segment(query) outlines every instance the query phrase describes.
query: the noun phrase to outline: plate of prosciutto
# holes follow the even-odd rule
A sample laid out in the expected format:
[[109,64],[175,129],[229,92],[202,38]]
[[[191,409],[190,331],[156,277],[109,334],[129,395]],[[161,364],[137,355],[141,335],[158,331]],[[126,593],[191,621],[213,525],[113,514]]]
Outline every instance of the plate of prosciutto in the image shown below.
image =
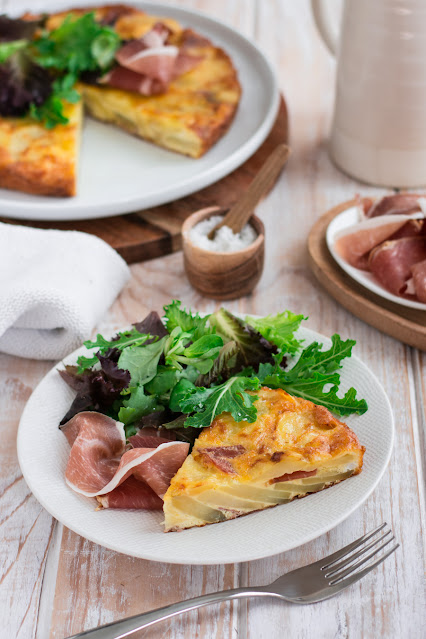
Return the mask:
[[128,555],[156,561],[185,564],[219,564],[254,560],[289,550],[322,535],[348,517],[370,495],[385,471],[392,449],[394,432],[392,411],[385,392],[372,372],[352,352],[356,341],[335,335],[330,339],[299,325],[306,317],[287,311],[264,317],[237,316],[222,308],[206,316],[182,308],[179,300],[165,306],[162,319],[156,312],[112,337],[97,336],[51,369],[30,397],[21,418],[17,441],[19,463],[28,486],[45,509],[71,530],[100,545]]
[[367,198],[358,198],[358,204],[352,206],[335,217],[328,226],[326,236],[327,246],[334,259],[345,272],[363,286],[380,296],[404,306],[426,311],[426,196],[404,193],[399,193],[374,200]]

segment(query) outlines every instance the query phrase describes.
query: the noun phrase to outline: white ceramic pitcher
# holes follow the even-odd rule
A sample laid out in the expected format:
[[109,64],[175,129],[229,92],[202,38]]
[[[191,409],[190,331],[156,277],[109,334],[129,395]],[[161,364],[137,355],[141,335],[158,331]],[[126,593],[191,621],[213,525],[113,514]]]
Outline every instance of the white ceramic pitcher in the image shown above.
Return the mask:
[[313,13],[319,30],[327,46],[338,58],[335,105],[330,144],[330,154],[336,165],[353,177],[372,184],[391,187],[416,187],[426,185],[426,0],[344,0],[340,37],[334,29],[330,18],[331,0],[311,0]]

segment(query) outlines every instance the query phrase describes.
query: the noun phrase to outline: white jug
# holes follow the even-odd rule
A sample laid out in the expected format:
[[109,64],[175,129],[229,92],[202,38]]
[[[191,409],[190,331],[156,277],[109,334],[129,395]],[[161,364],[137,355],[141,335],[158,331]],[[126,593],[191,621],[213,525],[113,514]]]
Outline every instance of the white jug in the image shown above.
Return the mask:
[[426,185],[426,0],[344,0],[340,39],[333,29],[330,18],[331,1],[310,0],[318,29],[331,52],[338,57],[335,105],[329,150],[333,161],[344,171],[354,177],[371,184],[392,187],[417,187]]

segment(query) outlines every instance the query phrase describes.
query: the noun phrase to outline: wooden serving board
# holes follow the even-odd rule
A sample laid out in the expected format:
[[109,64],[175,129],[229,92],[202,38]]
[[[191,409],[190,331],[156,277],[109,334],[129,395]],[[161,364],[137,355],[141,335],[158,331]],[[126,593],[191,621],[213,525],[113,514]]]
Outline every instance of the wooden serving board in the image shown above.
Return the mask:
[[356,200],[349,200],[335,207],[323,215],[312,228],[308,238],[309,265],[315,276],[328,292],[333,297],[344,307],[362,320],[389,335],[405,343],[426,351],[426,311],[405,307],[390,301],[375,294],[355,281],[341,269],[329,252],[326,242],[326,231],[330,221],[347,208],[356,204]]
[[267,139],[253,156],[233,172],[216,183],[198,192],[168,204],[118,216],[88,220],[56,222],[26,221],[0,218],[4,222],[43,228],[66,230],[75,230],[94,234],[108,243],[129,263],[139,262],[162,256],[181,249],[181,228],[184,221],[188,216],[197,210],[214,204],[228,208],[247,187],[277,144],[288,142],[288,118],[285,100],[281,95],[280,109],[274,125]]

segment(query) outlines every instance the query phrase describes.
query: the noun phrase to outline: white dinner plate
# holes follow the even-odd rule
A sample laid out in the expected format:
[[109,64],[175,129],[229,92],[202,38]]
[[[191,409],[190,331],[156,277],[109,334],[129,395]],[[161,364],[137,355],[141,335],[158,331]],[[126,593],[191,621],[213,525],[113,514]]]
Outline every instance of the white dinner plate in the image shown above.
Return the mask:
[[[59,376],[56,365],[38,385],[24,409],[18,432],[18,458],[25,480],[35,496],[48,512],[70,529],[90,540],[108,548],[128,555],[156,561],[184,564],[221,564],[255,560],[286,551],[303,544],[327,532],[346,518],[368,498],[382,476],[390,458],[394,434],[392,411],[386,394],[375,376],[355,355],[343,363],[341,392],[353,385],[368,402],[369,409],[363,416],[351,416],[345,420],[366,448],[363,470],[360,474],[326,490],[292,502],[222,523],[165,534],[162,527],[163,513],[156,511],[125,511],[109,510],[95,511],[96,502],[75,492],[66,485],[64,477],[70,449],[65,437],[58,427],[59,422],[70,406],[74,393]],[[330,340],[308,329],[300,329],[298,334],[308,343],[317,339],[329,346]],[[87,352],[83,346],[66,358],[65,363],[74,364],[78,356]]]
[[[242,164],[260,147],[273,126],[279,108],[279,92],[276,77],[269,62],[254,44],[234,29],[200,12],[170,5],[142,2],[133,4],[151,14],[175,18],[185,27],[190,27],[211,39],[214,44],[221,47],[230,55],[242,86],[242,95],[239,107],[229,130],[202,158],[195,159],[162,149],[111,126],[86,117],[84,121],[78,183],[78,195],[70,198],[36,196],[0,189],[0,214],[13,218],[36,220],[73,220],[105,217],[165,204],[195,192],[221,179]],[[83,3],[70,0],[53,5],[50,11]],[[39,2],[35,2],[32,11],[37,11]]]
[[326,240],[329,251],[335,260],[344,271],[352,278],[360,284],[374,293],[384,298],[400,305],[422,310],[426,310],[426,304],[394,295],[388,291],[380,284],[372,273],[354,267],[347,263],[336,251],[334,247],[336,237],[340,232],[349,227],[356,224],[359,220],[359,214],[357,206],[352,206],[335,217],[328,226],[326,233]]

